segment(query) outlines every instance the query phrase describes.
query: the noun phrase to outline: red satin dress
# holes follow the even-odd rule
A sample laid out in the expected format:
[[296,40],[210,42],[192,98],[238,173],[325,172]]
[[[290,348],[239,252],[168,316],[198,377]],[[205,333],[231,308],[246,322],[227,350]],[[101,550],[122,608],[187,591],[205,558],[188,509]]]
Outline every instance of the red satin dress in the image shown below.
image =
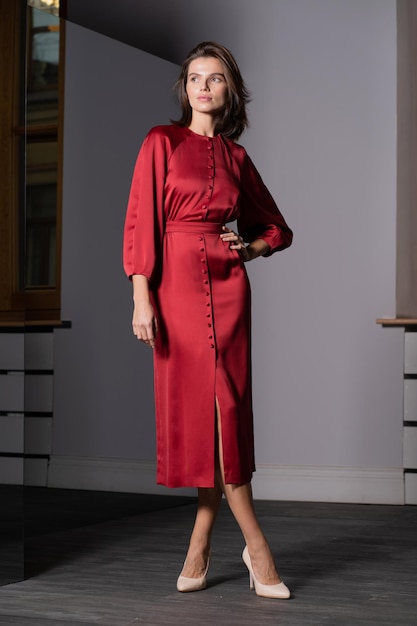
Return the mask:
[[142,274],[148,277],[159,328],[154,354],[154,372],[157,440],[157,483],[172,487],[213,487],[215,479],[216,429],[215,401],[217,397],[220,407],[225,483],[242,484],[249,482],[255,469],[253,432],[250,343],[251,312],[249,280],[240,255],[221,240],[222,225],[237,219],[238,231],[247,243],[260,237],[270,245],[266,256],[291,245],[292,233],[243,147],[218,135],[212,138],[196,134],[187,128],[172,125],[153,128],[143,142],[135,167],[126,216],[124,243],[124,267],[127,275]]

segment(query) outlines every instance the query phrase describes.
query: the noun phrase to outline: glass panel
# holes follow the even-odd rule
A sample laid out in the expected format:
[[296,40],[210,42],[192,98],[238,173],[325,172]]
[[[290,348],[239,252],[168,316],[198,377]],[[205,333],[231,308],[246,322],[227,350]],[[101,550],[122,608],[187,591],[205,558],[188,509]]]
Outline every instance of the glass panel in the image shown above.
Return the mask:
[[22,242],[25,246],[25,260],[22,266],[21,285],[26,291],[56,287],[57,216],[58,114],[59,95],[58,84],[59,62],[59,18],[44,12],[28,7],[27,101],[26,120],[26,169],[22,182],[22,192],[25,198],[25,213],[22,231],[24,235]]
[[59,15],[60,0],[28,0],[28,5],[34,8],[41,9],[44,11],[51,13],[57,16]]
[[39,10],[29,8],[28,21],[27,79],[27,124],[56,124],[58,119],[58,90],[59,68],[59,18]]
[[56,185],[29,186],[27,192],[26,256],[26,289],[55,286],[56,278],[55,256],[56,246]]
[[[0,399],[0,586],[24,580],[24,430],[16,427],[16,423],[24,423],[24,388],[19,390],[16,382],[19,377],[24,379],[24,343],[20,341],[20,331],[15,328],[9,332],[0,333],[0,349],[2,382]],[[33,255],[33,268],[22,262],[18,272],[23,276],[23,266],[27,265],[28,274],[32,282],[53,283],[55,274],[55,250],[56,162],[57,155],[56,138],[39,137],[40,142],[29,138],[28,159],[28,227],[26,233],[30,247],[38,250]],[[28,104],[29,122],[45,125],[57,122],[57,104],[58,98],[56,64],[51,58],[40,60],[39,41],[31,57],[45,65],[32,66],[33,73],[32,88],[43,94],[42,98],[30,94]],[[25,233],[25,218],[23,208],[25,193],[25,135],[19,127],[16,131],[18,152],[20,192],[19,237],[21,257],[23,257]],[[48,272],[40,269],[42,255],[48,257]],[[55,4],[55,0],[43,0],[46,4]],[[42,81],[46,82],[47,88],[40,90]],[[44,244],[48,253],[38,251]],[[26,17],[19,15],[23,27]],[[22,36],[22,50],[27,38]],[[53,47],[57,50],[56,32]],[[22,103],[27,100],[22,93]],[[22,88],[24,70],[22,65]],[[25,283],[21,277],[20,287]],[[10,0],[11,6],[16,0]],[[41,4],[42,0],[33,0]]]
[[25,289],[44,287],[53,287],[56,283],[56,215],[57,195],[57,141],[32,142],[27,144],[26,208],[26,256]]

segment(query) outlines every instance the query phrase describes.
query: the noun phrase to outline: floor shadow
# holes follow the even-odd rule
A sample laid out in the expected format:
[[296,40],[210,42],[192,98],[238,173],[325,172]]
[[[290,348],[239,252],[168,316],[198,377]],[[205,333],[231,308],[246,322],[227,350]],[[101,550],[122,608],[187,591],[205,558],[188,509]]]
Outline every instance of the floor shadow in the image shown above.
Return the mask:
[[[147,531],[148,523],[144,521],[144,516],[166,512],[169,518],[169,513],[183,507],[190,507],[194,512],[196,498],[184,496],[164,496],[145,494],[131,494],[54,489],[30,488],[25,494],[25,540],[24,545],[25,579],[38,575],[55,567],[98,550],[104,550],[116,541],[120,541],[119,532],[124,533],[125,537],[140,538],[143,543],[143,536]],[[164,516],[159,516],[163,525]]]

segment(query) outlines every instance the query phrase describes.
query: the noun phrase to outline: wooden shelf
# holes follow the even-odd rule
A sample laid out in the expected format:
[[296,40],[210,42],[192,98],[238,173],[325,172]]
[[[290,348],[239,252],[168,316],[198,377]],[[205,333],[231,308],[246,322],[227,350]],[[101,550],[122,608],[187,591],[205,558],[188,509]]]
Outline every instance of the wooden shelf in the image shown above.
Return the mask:
[[64,328],[71,328],[72,324],[70,320],[38,320],[16,321],[6,321],[0,320],[0,332],[6,332],[9,330],[14,330],[18,329],[34,331],[37,330],[44,330]]
[[384,327],[417,327],[417,318],[377,318],[376,323],[381,325]]

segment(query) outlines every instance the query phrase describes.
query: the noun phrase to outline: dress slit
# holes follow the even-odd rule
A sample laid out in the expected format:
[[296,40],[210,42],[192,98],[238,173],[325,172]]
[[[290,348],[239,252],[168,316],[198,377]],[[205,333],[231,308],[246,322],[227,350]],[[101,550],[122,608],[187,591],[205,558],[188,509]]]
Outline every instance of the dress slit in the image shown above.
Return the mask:
[[217,465],[221,475],[223,481],[224,479],[222,471],[222,467],[224,473],[224,450],[225,450],[223,438],[222,412],[219,399],[217,393],[215,393],[215,425],[214,423],[215,431],[215,452],[214,457],[215,461],[214,472],[214,477],[216,477],[216,473]]

